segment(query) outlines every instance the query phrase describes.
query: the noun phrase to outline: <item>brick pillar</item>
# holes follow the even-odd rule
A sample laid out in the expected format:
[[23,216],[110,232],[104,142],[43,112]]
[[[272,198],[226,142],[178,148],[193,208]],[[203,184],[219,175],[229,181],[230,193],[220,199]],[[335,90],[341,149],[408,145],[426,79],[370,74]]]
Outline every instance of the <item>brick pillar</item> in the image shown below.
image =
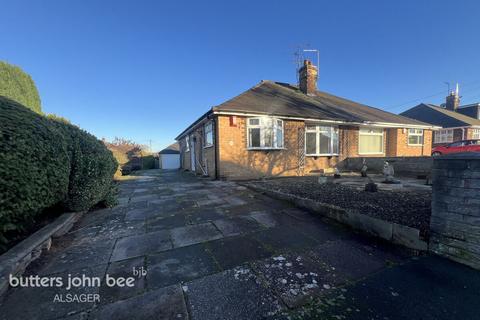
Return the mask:
[[435,157],[432,171],[433,185],[430,245],[430,250],[438,254],[480,270],[480,153],[465,153],[449,156]]

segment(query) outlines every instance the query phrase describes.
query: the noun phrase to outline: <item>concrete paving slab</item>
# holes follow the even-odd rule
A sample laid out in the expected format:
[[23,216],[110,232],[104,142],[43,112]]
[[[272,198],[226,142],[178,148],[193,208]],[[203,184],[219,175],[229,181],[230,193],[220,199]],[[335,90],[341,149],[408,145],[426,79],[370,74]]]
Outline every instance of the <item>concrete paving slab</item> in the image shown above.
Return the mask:
[[225,236],[234,236],[254,232],[262,228],[262,226],[253,219],[248,217],[234,217],[232,218],[215,220],[213,222],[215,225],[221,232]]
[[273,252],[264,247],[261,243],[248,236],[243,236],[239,237],[230,237],[206,243],[208,249],[214,256],[219,265],[225,270],[235,267],[247,262],[265,258],[273,254]]
[[92,301],[79,302],[77,301],[66,302],[70,299],[78,298],[83,294],[85,295],[90,294],[93,301],[93,295],[98,293],[98,287],[90,287],[86,286],[78,287],[73,287],[67,290],[68,274],[72,277],[82,277],[82,276],[103,278],[106,268],[106,264],[90,268],[90,267],[79,269],[75,272],[71,271],[55,274],[55,277],[60,277],[64,285],[60,287],[39,287],[17,288],[11,290],[2,303],[0,307],[0,320],[24,319],[41,320],[54,319],[66,316],[71,313],[75,313],[92,308],[96,302]]
[[172,319],[187,320],[188,316],[184,299],[180,286],[177,285],[147,292],[141,295],[125,300],[118,301],[95,310],[90,314],[89,319],[96,319],[101,320],[105,319],[126,320],[134,319],[139,320],[164,319]]
[[178,214],[172,216],[155,218],[147,220],[146,224],[147,232],[152,232],[162,230],[166,230],[179,227],[183,227],[187,225],[187,218],[185,214],[181,213],[176,213]]
[[132,220],[142,220],[146,219],[146,213],[150,210],[147,208],[137,208],[127,211],[125,218],[125,220],[129,221]]
[[266,247],[276,252],[282,252],[290,250],[305,250],[318,244],[318,242],[312,238],[306,236],[300,233],[292,232],[291,228],[286,226],[282,226],[263,230],[265,231],[258,232],[252,235],[252,236]]
[[212,255],[208,252],[203,244],[199,244],[178,248],[166,251],[158,254],[150,255],[147,258],[148,265],[147,270],[147,280],[149,289],[164,287],[183,282],[189,281],[211,274],[216,273],[221,271],[214,259]]
[[[134,287],[107,286],[104,280],[99,290],[100,298],[101,296],[100,304],[107,304],[119,300],[123,300],[132,297],[141,293],[146,289],[145,277],[135,277]],[[133,270],[139,270],[142,266],[146,271],[145,257],[140,257],[114,262],[109,265],[106,272],[109,276],[117,279],[120,277],[126,278],[133,277]]]
[[210,223],[203,223],[205,224],[200,224],[172,229],[171,231],[172,239],[174,247],[181,247],[222,238],[221,233],[216,229],[214,225]]
[[288,215],[281,212],[271,212],[263,210],[261,211],[252,211],[248,213],[248,215],[267,228],[271,228],[279,226],[290,226],[294,225],[299,224],[299,220],[293,217]]
[[146,234],[127,237],[119,239],[116,244],[110,259],[112,262],[135,257],[141,256],[146,254],[164,251],[172,248],[172,244],[170,238],[170,233],[167,231],[158,231]]
[[60,244],[55,244],[51,249],[49,256],[43,256],[35,262],[27,273],[41,276],[59,273],[69,271],[75,271],[87,267],[92,267],[107,263],[114,245],[113,239],[108,241],[93,241],[83,243],[79,245],[75,243],[66,244],[63,246]]
[[281,310],[281,303],[276,299],[274,295],[265,288],[248,267],[241,267],[221,273],[209,276],[184,284],[184,290],[186,294],[190,312],[190,316],[192,320],[207,320],[217,319],[242,320],[247,319],[251,320],[262,319],[267,316],[275,314]]
[[214,207],[199,207],[201,208],[197,208],[186,211],[187,217],[189,224],[199,224],[207,222],[210,222],[219,219],[225,218],[227,216],[221,212],[223,211],[221,211]]
[[342,240],[338,240],[325,243],[316,247],[309,253],[309,257],[313,260],[322,263],[331,268],[334,268],[335,273],[340,277],[352,280],[358,279],[367,275],[378,271],[386,267],[388,263],[382,259],[361,249],[350,241]]

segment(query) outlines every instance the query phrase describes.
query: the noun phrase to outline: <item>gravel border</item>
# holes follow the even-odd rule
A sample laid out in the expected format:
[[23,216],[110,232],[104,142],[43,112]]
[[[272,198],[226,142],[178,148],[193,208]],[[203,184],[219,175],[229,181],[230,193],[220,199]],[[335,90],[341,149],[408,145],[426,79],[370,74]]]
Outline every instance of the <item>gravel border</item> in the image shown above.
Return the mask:
[[334,183],[319,184],[316,177],[298,177],[296,178],[287,178],[259,181],[251,181],[248,183],[266,189],[294,195],[299,197],[308,199],[325,204],[332,205],[353,212],[366,215],[383,220],[418,229],[420,230],[423,237],[427,238],[430,223],[431,209],[431,191],[388,191],[368,192],[351,187]]

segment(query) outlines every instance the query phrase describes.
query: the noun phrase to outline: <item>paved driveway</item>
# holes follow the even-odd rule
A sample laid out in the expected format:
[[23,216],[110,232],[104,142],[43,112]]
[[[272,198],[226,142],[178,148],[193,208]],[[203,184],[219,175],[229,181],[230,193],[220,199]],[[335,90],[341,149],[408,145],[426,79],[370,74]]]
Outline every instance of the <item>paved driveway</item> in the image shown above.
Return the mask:
[[[284,203],[253,192],[235,183],[204,180],[176,171],[151,170],[143,172],[130,181],[121,183],[120,205],[114,208],[90,212],[81,219],[70,233],[55,241],[50,251],[28,269],[27,274],[63,278],[85,275],[102,279],[100,286],[81,287],[68,290],[64,287],[11,289],[1,308],[1,319],[230,319],[427,319],[474,319],[478,314],[480,279],[478,272],[436,257],[415,257],[408,251],[377,242]],[[135,272],[133,286],[108,285],[106,280],[133,277]],[[101,301],[65,302],[68,297],[82,297],[99,297]]]

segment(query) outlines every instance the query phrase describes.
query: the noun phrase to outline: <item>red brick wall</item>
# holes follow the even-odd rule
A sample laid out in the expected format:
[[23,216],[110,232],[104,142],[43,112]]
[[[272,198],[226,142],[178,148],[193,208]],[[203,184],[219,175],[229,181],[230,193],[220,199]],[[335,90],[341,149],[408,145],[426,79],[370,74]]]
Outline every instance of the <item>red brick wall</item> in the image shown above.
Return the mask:
[[422,146],[410,145],[408,143],[408,129],[398,128],[390,128],[386,129],[388,138],[387,143],[387,152],[386,156],[428,156],[431,154],[432,142],[432,130],[424,130],[423,135],[424,142]]
[[[334,168],[341,161],[348,157],[406,156],[430,155],[431,149],[432,133],[428,130],[424,130],[424,146],[408,146],[408,130],[398,129],[384,129],[384,153],[375,155],[358,155],[359,128],[352,126],[339,126],[339,156],[304,156],[304,164],[303,169],[300,165],[301,154],[304,153],[304,144],[299,145],[304,139],[304,135],[299,141],[299,133],[303,135],[305,126],[304,121],[284,121],[284,150],[247,150],[247,130],[245,117],[236,117],[236,125],[232,125],[229,116],[216,116],[218,134],[217,135],[218,178],[241,179],[248,179],[272,176],[292,176],[313,174],[327,168]],[[202,149],[209,165],[209,175],[213,177],[215,173],[214,162],[215,148]],[[194,131],[197,138],[197,148],[199,148],[199,142],[203,137],[203,127]],[[189,169],[190,155],[187,151],[182,162],[183,168]],[[198,167],[196,172],[201,173]]]

